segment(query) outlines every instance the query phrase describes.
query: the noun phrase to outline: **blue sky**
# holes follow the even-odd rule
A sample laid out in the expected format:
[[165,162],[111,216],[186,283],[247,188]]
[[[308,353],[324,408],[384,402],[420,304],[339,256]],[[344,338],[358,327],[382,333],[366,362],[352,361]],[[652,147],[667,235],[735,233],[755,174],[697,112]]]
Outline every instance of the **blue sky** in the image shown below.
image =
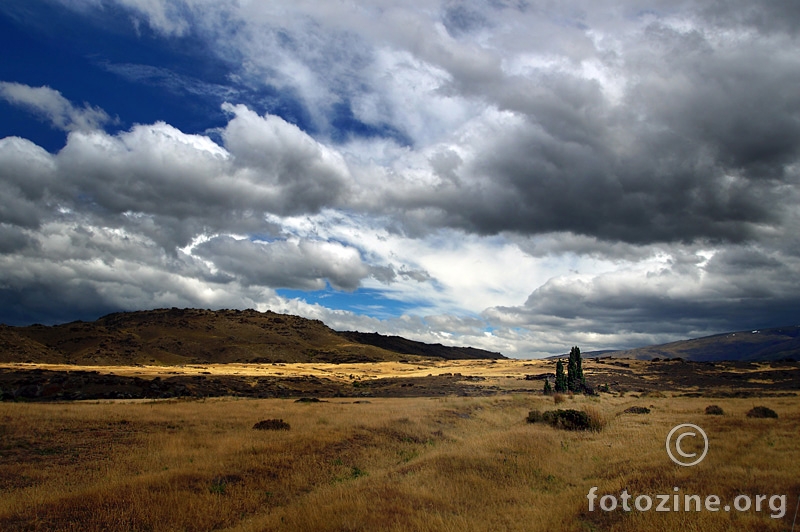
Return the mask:
[[8,0],[0,5],[0,320],[15,325],[97,318],[106,312],[164,307],[251,308],[288,312],[322,320],[336,329],[374,331],[427,341],[487,348],[513,357],[535,357],[581,349],[627,348],[728,331],[795,324],[800,321],[800,261],[797,238],[800,170],[800,75],[800,12],[795,3],[616,1],[519,2],[515,0],[318,2],[237,2],[221,0]]

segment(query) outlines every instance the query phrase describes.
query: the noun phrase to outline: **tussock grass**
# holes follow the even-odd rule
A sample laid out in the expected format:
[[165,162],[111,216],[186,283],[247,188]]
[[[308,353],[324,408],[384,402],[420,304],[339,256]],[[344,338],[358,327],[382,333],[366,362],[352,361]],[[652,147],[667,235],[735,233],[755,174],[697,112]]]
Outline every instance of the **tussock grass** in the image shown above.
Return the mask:
[[[552,408],[551,397],[516,395],[481,398],[372,399],[368,405],[335,399],[327,403],[303,404],[288,400],[221,400],[123,403],[0,404],[0,530],[111,531],[261,531],[274,530],[325,531],[364,530],[389,531],[457,531],[518,530],[649,532],[672,530],[725,531],[788,531],[800,488],[800,397],[762,399],[765,405],[782,413],[777,421],[747,418],[751,399],[719,399],[726,416],[704,416],[704,398],[650,398],[654,406],[649,416],[617,416],[636,398],[575,396],[569,404],[602,427],[602,431],[573,432],[524,422],[528,411]],[[788,515],[778,521],[765,512],[588,512],[586,493],[594,485],[600,494],[669,494],[677,485],[683,493],[716,494],[730,503],[737,494],[786,494]],[[671,427],[684,422],[700,424],[710,437],[709,456],[697,467],[684,468],[669,461],[663,442]],[[291,431],[254,431],[253,424],[262,419],[282,419],[291,424]]]
[[268,419],[257,422],[253,427],[254,430],[290,430],[290,425],[282,419]]
[[601,408],[590,405],[584,405],[582,408],[588,419],[590,430],[597,432],[601,431],[609,422],[609,417]]
[[770,408],[765,406],[757,406],[748,411],[747,416],[753,418],[779,418],[776,412]]

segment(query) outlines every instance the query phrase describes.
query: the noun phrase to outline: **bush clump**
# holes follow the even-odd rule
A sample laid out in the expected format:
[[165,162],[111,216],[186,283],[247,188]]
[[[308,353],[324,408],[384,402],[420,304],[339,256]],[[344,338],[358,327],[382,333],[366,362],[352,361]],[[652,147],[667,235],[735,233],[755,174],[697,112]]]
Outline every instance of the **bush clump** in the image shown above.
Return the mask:
[[767,407],[763,406],[757,406],[752,409],[747,413],[747,417],[758,418],[778,418],[778,414],[773,410]]
[[623,411],[623,413],[634,414],[648,414],[650,413],[650,409],[646,407],[636,406],[632,406]]
[[253,426],[253,430],[290,430],[290,425],[286,422],[281,419],[268,419],[260,421]]
[[724,415],[724,412],[722,408],[717,405],[710,405],[706,407],[705,412],[706,415]]
[[588,430],[597,431],[601,430],[604,423],[600,416],[574,409],[560,409],[541,412],[537,410],[530,411],[526,420],[529,423],[546,423],[554,427],[566,430]]

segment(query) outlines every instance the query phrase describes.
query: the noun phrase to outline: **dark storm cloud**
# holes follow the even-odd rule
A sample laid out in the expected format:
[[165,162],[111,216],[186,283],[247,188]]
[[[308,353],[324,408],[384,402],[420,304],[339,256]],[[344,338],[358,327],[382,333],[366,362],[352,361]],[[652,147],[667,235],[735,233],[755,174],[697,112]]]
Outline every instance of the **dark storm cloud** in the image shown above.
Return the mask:
[[533,292],[523,306],[488,309],[485,314],[492,323],[511,325],[544,332],[549,328],[558,328],[562,334],[580,335],[583,330],[606,336],[605,347],[631,347],[624,338],[627,333],[645,333],[653,337],[675,335],[693,336],[765,326],[792,323],[798,318],[798,300],[800,296],[800,271],[797,259],[753,246],[735,246],[717,253],[706,262],[693,254],[674,257],[658,268],[637,272],[613,272],[592,276],[566,276],[552,279]]
[[435,209],[429,221],[489,234],[506,230],[526,234],[566,231],[613,241],[636,243],[691,241],[702,239],[737,242],[753,238],[759,226],[780,227],[792,200],[784,194],[787,186],[797,186],[800,149],[800,93],[789,88],[800,84],[800,64],[794,40],[782,43],[789,49],[775,48],[773,44],[750,40],[730,45],[709,42],[700,31],[680,32],[654,23],[613,66],[628,81],[620,102],[610,102],[597,82],[567,73],[539,75],[536,79],[508,79],[483,88],[483,95],[494,99],[500,107],[522,114],[525,120],[500,130],[474,147],[476,163],[460,168],[458,186],[444,186],[441,194],[409,198],[407,207]]
[[20,228],[20,227],[8,224],[0,224],[0,255],[17,252],[29,247],[36,247],[36,241]]
[[508,238],[514,242],[528,255],[539,258],[554,257],[570,254],[618,262],[623,261],[635,262],[647,259],[660,251],[657,246],[644,246],[622,242],[610,242],[599,240],[598,238],[566,232],[558,232],[542,236],[524,236],[508,234]]
[[[652,68],[638,68],[645,76],[632,92],[631,102],[639,113],[648,111],[653,123],[662,124],[675,134],[706,150],[720,168],[739,173],[753,180],[783,177],[786,165],[796,161],[800,150],[800,125],[797,120],[800,107],[800,96],[787,88],[800,82],[800,62],[792,50],[793,41],[780,42],[790,48],[784,49],[767,42],[751,41],[745,46],[714,49],[698,35],[679,34],[673,30],[656,27],[650,32],[650,47],[664,47],[664,62],[661,72]],[[637,60],[644,66],[648,58],[642,57]]]
[[469,190],[466,198],[475,202],[449,209],[463,227],[480,232],[489,233],[507,230],[528,234],[566,231],[612,241],[618,240],[634,243],[692,240],[706,238],[736,241],[748,238],[755,224],[780,223],[773,206],[780,205],[778,183],[764,183],[726,174],[722,168],[707,165],[701,154],[686,150],[680,153],[659,153],[659,140],[648,141],[636,157],[621,162],[609,151],[601,152],[588,145],[556,142],[534,130],[518,130],[484,159],[476,170],[487,176],[495,176],[494,190]]
[[0,286],[0,323],[21,326],[37,323],[49,324],[70,322],[81,319],[92,320],[102,315],[119,310],[119,306],[105,302],[103,297],[94,288],[83,283],[64,286],[54,283],[32,283],[23,289],[11,289]]
[[[168,253],[148,237],[129,228],[98,227],[98,221],[64,214],[61,219],[45,223],[38,231],[23,234],[31,240],[24,246],[3,246],[0,250],[0,270],[4,271],[0,289],[1,308],[0,322],[12,324],[65,322],[77,319],[93,319],[107,312],[167,306],[230,308],[253,307],[255,302],[271,295],[264,287],[247,288],[241,285],[234,277],[209,268],[205,262],[177,250]],[[5,227],[1,226],[0,237],[7,237]]]
[[53,185],[54,167],[51,157],[46,151],[27,140],[14,137],[0,138],[0,222],[28,228],[37,228],[49,211],[46,204],[49,186]]

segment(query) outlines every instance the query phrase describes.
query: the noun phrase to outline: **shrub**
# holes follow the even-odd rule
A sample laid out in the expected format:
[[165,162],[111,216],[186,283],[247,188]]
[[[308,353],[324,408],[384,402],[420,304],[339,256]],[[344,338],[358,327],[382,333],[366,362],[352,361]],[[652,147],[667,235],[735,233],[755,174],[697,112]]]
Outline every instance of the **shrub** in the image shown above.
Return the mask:
[[541,422],[546,423],[554,427],[566,430],[590,430],[599,431],[602,427],[602,422],[600,417],[591,417],[587,412],[571,409],[562,410],[562,409],[541,412],[537,410],[528,412],[527,423],[534,423]]
[[542,420],[542,413],[538,410],[533,410],[531,411],[530,411],[526,419],[527,423],[534,423],[541,422]]
[[650,409],[646,407],[636,406],[632,406],[623,411],[623,413],[636,414],[648,414],[650,413]]
[[724,412],[722,408],[716,405],[710,405],[706,407],[705,412],[706,415],[724,415]]
[[290,425],[281,419],[266,419],[268,420],[263,420],[255,424],[253,427],[254,430],[290,430]]
[[557,405],[562,403],[565,401],[565,397],[563,394],[559,393],[556,393],[552,395],[554,403],[555,404]]
[[778,414],[773,410],[767,407],[763,406],[757,406],[752,409],[747,413],[747,417],[758,418],[778,418]]

